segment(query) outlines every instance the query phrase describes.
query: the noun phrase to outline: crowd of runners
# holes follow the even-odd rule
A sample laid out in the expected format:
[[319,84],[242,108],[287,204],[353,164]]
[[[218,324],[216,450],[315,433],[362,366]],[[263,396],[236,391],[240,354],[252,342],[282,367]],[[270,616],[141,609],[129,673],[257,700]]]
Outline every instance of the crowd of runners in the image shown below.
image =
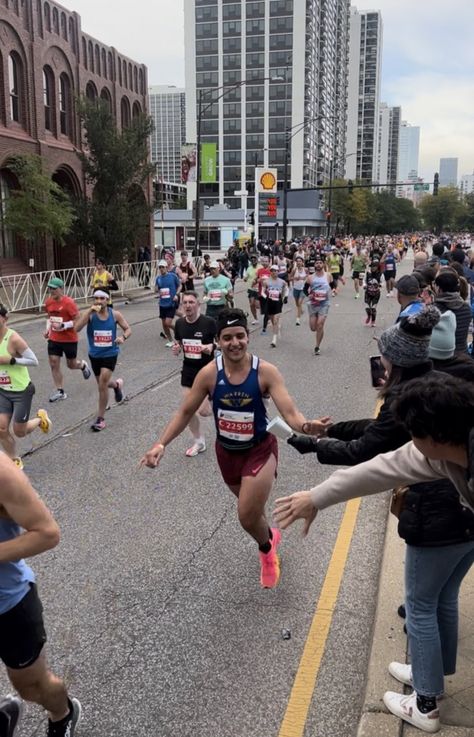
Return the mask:
[[[164,347],[182,358],[182,403],[140,462],[151,470],[160,464],[170,443],[188,427],[193,440],[185,455],[192,458],[207,450],[200,417],[213,416],[216,431],[215,452],[223,480],[235,497],[239,525],[255,541],[260,561],[260,586],[273,589],[281,578],[278,551],[282,529],[303,517],[306,533],[319,510],[355,496],[407,485],[412,496],[421,493],[417,485],[427,486],[417,508],[419,519],[407,521],[408,571],[405,605],[412,664],[390,663],[390,673],[415,689],[408,697],[389,692],[384,699],[389,710],[429,733],[439,730],[437,700],[443,692],[443,676],[455,670],[457,597],[461,583],[474,559],[474,466],[474,362],[468,352],[474,287],[474,257],[468,238],[447,241],[419,235],[322,241],[308,238],[286,244],[259,243],[255,248],[234,248],[222,259],[205,258],[197,265],[182,251],[178,264],[169,253],[159,263],[155,285]],[[8,324],[8,312],[0,306],[0,439],[4,451],[0,459],[0,655],[21,698],[40,704],[49,714],[48,737],[73,737],[81,714],[80,702],[68,694],[63,682],[48,670],[44,650],[46,638],[33,571],[23,560],[58,544],[58,526],[29,483],[14,440],[38,429],[49,433],[52,422],[45,408],[29,419],[34,391],[28,370],[41,360]],[[334,424],[329,417],[306,418],[296,407],[278,367],[248,352],[250,327],[259,325],[264,336],[271,330],[271,348],[281,345],[283,314],[287,330],[304,330],[306,322],[315,340],[312,353],[320,355],[327,314],[343,288],[357,301],[362,295],[361,324],[374,328],[381,295],[398,300],[400,309],[395,323],[379,336],[380,372],[373,377],[383,403],[377,419]],[[86,382],[94,373],[98,391],[98,412],[91,430],[104,431],[110,388],[119,404],[124,396],[123,380],[113,375],[121,345],[132,335],[126,319],[112,304],[113,276],[99,263],[92,289],[92,305],[81,312],[58,277],[51,278],[45,308],[47,322],[44,334],[54,388],[49,403],[68,399],[60,362],[64,356],[68,370],[81,372]],[[300,453],[315,453],[320,462],[357,467],[336,472],[320,486],[277,500],[275,516],[279,526],[270,523],[265,510],[279,464],[277,436],[284,437]],[[11,696],[0,705],[0,735],[12,736],[21,713],[21,700]],[[399,277],[396,270],[411,247],[413,251],[414,272]],[[235,306],[237,280],[245,284],[249,307],[243,310]],[[78,333],[86,327],[89,357],[78,357]],[[421,598],[419,564],[436,567],[436,578],[423,569],[424,594]],[[272,400],[281,419],[269,425],[268,402]],[[432,526],[433,508],[440,512],[443,524]],[[412,531],[428,528],[428,541]],[[442,489],[432,486],[443,479]]]

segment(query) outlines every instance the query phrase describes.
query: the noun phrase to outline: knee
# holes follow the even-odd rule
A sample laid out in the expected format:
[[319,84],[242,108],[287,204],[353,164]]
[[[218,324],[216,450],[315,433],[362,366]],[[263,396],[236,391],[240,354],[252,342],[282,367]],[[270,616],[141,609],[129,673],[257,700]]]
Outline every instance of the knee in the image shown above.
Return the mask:
[[0,440],[2,440],[6,439],[9,435],[9,431],[8,426],[4,426],[0,427]]
[[26,436],[27,434],[27,429],[25,424],[16,424],[16,422],[13,426],[13,431],[16,437],[22,438]]
[[23,700],[40,704],[41,702],[42,685],[39,679],[32,680],[27,682],[22,682],[20,678],[17,682],[14,676],[11,680],[13,685]]

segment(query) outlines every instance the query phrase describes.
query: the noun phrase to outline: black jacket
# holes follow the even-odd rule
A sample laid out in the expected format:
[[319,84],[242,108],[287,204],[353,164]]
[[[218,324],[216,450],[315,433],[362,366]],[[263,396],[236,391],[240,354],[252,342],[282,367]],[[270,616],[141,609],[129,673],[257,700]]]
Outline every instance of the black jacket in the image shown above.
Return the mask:
[[466,353],[467,349],[467,341],[470,323],[472,319],[472,315],[470,305],[462,300],[459,294],[455,293],[445,293],[439,295],[436,299],[434,304],[442,313],[450,310],[454,313],[456,320],[455,347],[456,353]]

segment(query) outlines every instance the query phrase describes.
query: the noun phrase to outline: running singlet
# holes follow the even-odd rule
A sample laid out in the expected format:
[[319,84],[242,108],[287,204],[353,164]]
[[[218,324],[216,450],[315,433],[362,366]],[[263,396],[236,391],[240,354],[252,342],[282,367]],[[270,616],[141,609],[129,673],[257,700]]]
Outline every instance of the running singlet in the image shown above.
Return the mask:
[[[0,564],[0,615],[8,611],[17,605],[29,591],[31,582],[32,583],[36,580],[33,572],[22,558],[21,560],[6,562]],[[20,528],[14,521],[0,517],[0,542],[5,542],[13,539],[19,536],[22,532]]]
[[395,256],[392,254],[387,254],[385,259],[384,262],[384,272],[395,273],[396,269],[396,263]]
[[[26,366],[16,364],[12,365],[8,364],[0,364],[0,389],[4,391],[20,392],[26,389],[30,383],[30,378],[28,370]],[[9,340],[14,330],[8,329],[3,339],[0,343],[0,357],[6,357],[11,358],[11,354],[7,350]]]
[[340,269],[340,260],[339,256],[335,256],[329,255],[327,259],[327,261],[330,273],[339,273]]
[[119,351],[119,347],[115,342],[117,335],[117,330],[116,323],[113,311],[109,307],[107,318],[104,320],[100,319],[97,313],[92,313],[87,326],[87,333],[89,344],[89,356],[96,358],[114,357],[118,355]]
[[354,255],[352,261],[352,267],[353,271],[357,272],[361,272],[365,271],[366,266],[364,257],[360,255]]
[[380,278],[380,274],[372,274],[368,273],[366,279],[366,294],[371,297],[374,297],[380,294],[381,289]]
[[268,299],[275,302],[282,301],[282,296],[283,290],[285,286],[285,281],[280,278],[276,280],[269,279],[266,284],[266,290]]
[[259,358],[252,355],[250,371],[243,383],[236,385],[230,383],[227,379],[221,355],[216,358],[217,374],[212,400],[218,443],[227,449],[234,451],[247,450],[253,447],[266,437],[267,415],[258,379]]
[[293,279],[293,288],[301,291],[304,287],[304,283],[307,275],[306,269],[300,269],[302,270],[295,269]]
[[310,298],[311,304],[320,306],[327,302],[329,297],[330,287],[326,275],[322,276],[314,276],[311,282],[310,289]]
[[184,365],[190,368],[197,373],[203,367],[213,360],[212,354],[202,353],[202,346],[213,343],[217,332],[217,327],[215,322],[212,318],[201,315],[195,322],[191,323],[187,322],[185,318],[180,318],[176,321],[175,328],[175,339],[181,343],[184,356]]

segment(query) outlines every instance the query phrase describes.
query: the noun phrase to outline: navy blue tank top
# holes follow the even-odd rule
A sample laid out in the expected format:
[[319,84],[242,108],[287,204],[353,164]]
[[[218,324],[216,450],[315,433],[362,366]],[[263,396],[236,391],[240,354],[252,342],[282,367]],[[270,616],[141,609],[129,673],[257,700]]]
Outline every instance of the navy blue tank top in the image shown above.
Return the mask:
[[251,355],[251,367],[245,381],[237,385],[232,384],[227,380],[221,355],[216,358],[217,372],[216,384],[214,390],[212,400],[218,442],[226,449],[235,451],[251,449],[267,436],[267,414],[258,379],[259,360],[257,356]]

